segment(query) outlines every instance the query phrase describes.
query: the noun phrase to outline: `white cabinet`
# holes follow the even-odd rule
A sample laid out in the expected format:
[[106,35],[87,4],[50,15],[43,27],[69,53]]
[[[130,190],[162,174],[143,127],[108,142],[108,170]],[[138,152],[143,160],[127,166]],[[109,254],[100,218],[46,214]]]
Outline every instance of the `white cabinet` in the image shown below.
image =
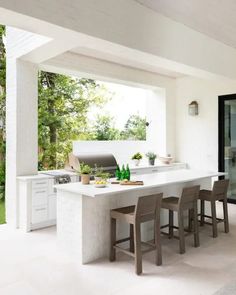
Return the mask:
[[184,163],[172,163],[174,164],[165,165],[147,166],[143,166],[134,167],[130,168],[131,174],[132,175],[138,175],[155,173],[167,171],[182,169],[186,169],[186,164]]
[[[18,177],[19,199],[19,227],[27,231],[43,228],[49,226],[56,224],[57,200],[56,196],[56,192],[54,188],[54,180],[52,177],[45,175],[39,175],[34,176],[22,177]],[[71,181],[76,182],[79,178],[75,175],[71,175]]]
[[50,220],[56,220],[57,204],[56,194],[53,194],[48,196],[48,215]]

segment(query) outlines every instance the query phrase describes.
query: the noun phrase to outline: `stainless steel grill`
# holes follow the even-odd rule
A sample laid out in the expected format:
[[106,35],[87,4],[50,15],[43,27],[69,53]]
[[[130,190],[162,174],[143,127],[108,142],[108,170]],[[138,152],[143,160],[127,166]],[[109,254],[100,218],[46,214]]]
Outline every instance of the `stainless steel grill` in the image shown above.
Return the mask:
[[90,153],[84,154],[85,153],[77,155],[76,156],[72,154],[69,155],[69,169],[74,170],[79,170],[79,167],[81,163],[87,164],[88,165],[94,169],[97,165],[97,167],[102,167],[104,171],[110,173],[113,178],[114,178],[117,165],[116,159],[115,158],[112,154],[108,153],[100,153],[94,154]]

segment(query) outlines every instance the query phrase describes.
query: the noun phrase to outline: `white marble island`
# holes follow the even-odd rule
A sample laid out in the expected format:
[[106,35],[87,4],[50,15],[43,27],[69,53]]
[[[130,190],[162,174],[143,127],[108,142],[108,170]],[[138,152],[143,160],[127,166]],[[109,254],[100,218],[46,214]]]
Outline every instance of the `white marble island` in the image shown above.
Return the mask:
[[[110,222],[109,211],[114,208],[136,204],[138,197],[156,193],[163,192],[165,196],[174,195],[179,196],[183,187],[196,184],[200,184],[202,188],[211,188],[212,178],[223,175],[225,173],[200,171],[182,169],[180,170],[170,171],[132,177],[132,180],[144,180],[144,186],[124,186],[117,184],[110,184],[105,188],[95,188],[93,184],[87,185],[83,185],[79,182],[56,186],[57,190],[57,229],[58,239],[67,250],[71,252],[80,263],[87,263],[108,255],[109,249],[109,244]],[[142,232],[144,239],[149,239],[152,235],[152,223],[148,223],[143,227]],[[119,226],[118,229],[118,236],[128,235],[128,227]],[[162,222],[166,222],[166,216],[162,213]]]

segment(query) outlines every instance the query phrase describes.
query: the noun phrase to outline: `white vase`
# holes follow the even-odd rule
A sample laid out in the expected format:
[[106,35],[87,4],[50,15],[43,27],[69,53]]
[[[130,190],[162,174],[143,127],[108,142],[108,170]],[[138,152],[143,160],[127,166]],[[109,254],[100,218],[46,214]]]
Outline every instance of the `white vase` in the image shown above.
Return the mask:
[[140,162],[140,161],[141,160],[137,159],[132,160],[134,161],[134,165],[137,166],[139,166]]

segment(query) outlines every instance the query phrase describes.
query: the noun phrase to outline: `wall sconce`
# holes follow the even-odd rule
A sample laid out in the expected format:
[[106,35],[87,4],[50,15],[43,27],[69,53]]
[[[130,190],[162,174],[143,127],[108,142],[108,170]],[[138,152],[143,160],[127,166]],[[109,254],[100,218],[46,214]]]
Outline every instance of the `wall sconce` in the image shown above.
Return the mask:
[[197,116],[199,113],[198,109],[198,105],[197,101],[192,101],[188,106],[188,111],[189,115],[193,116]]

